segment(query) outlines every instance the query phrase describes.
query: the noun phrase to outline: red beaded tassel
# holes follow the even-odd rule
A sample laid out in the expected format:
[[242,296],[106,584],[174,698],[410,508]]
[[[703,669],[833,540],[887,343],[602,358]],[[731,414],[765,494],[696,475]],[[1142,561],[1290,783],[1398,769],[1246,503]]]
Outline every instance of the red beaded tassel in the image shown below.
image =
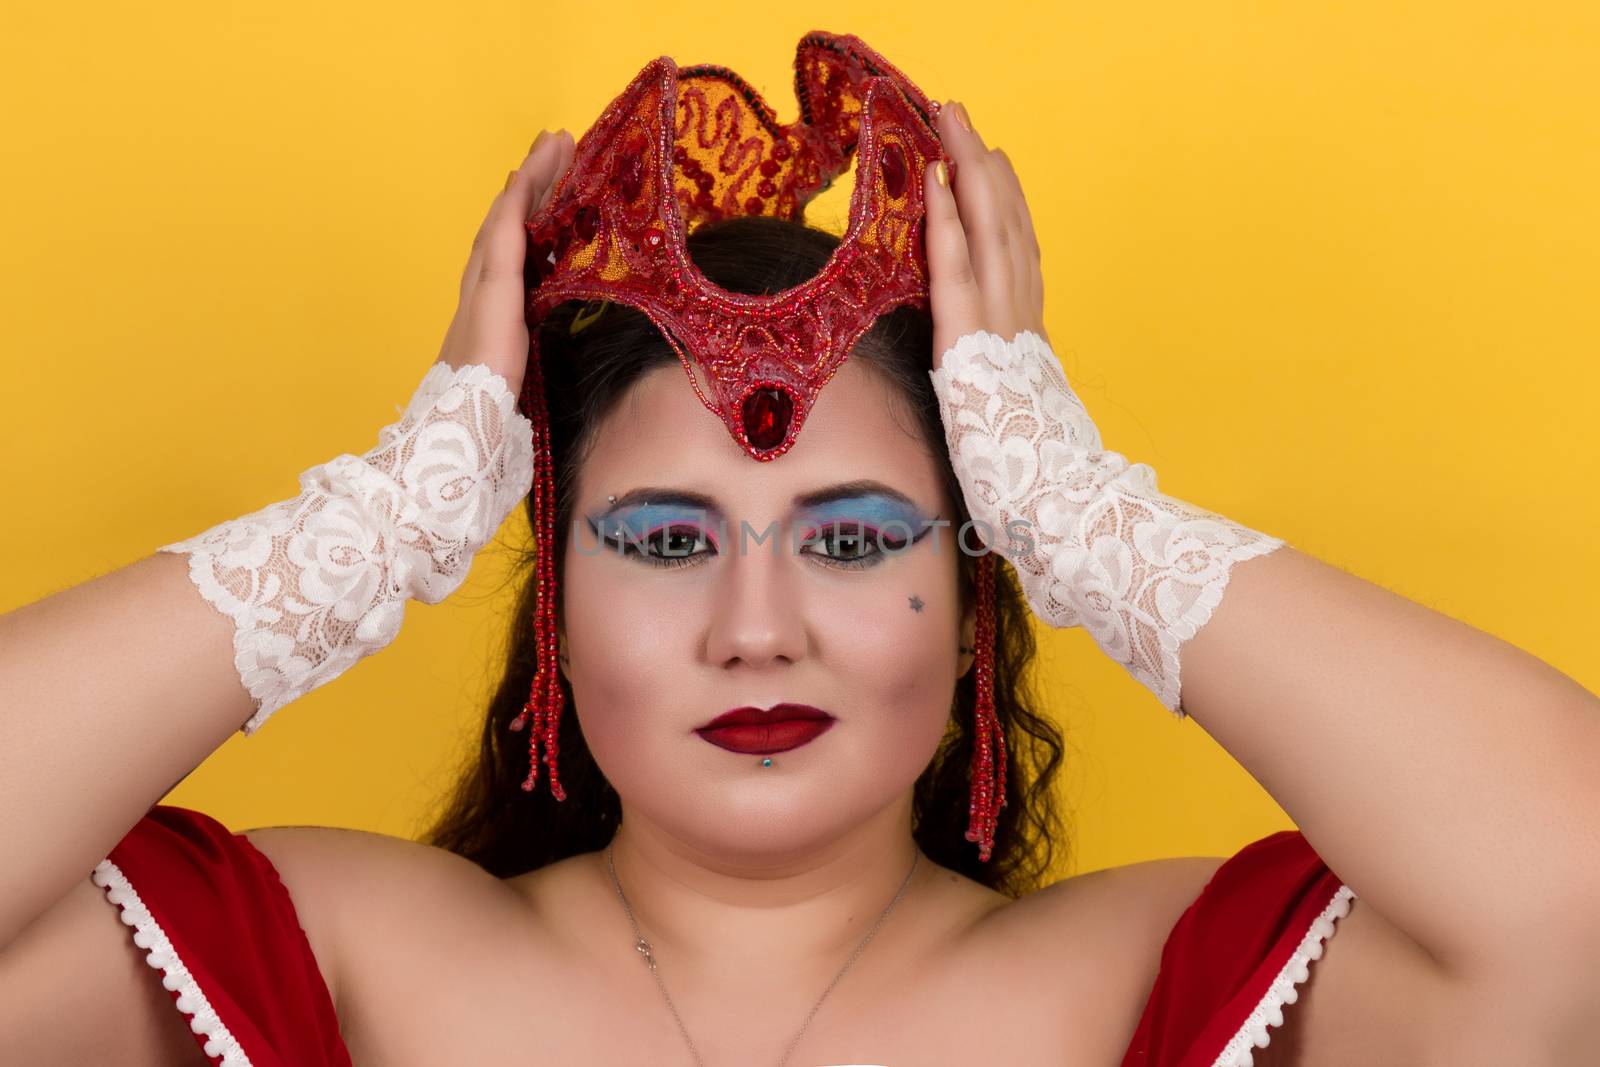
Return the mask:
[[997,565],[994,553],[989,551],[978,557],[976,574],[975,681],[977,692],[974,721],[975,739],[967,840],[978,844],[980,861],[987,862],[992,852],[999,811],[1006,803],[1006,749],[1003,729],[995,715],[993,695],[994,669],[994,586]]
[[549,768],[550,790],[557,802],[567,798],[559,781],[557,763],[559,722],[565,698],[557,674],[557,629],[554,616],[556,593],[556,570],[554,528],[555,495],[553,466],[545,392],[540,363],[536,350],[529,362],[525,387],[526,409],[533,428],[535,474],[532,485],[537,545],[535,568],[536,596],[534,627],[537,667],[527,703],[508,727],[515,732],[524,728],[531,712],[534,724],[529,737],[530,773],[520,788],[532,793],[537,783],[540,741],[545,747],[544,761]]

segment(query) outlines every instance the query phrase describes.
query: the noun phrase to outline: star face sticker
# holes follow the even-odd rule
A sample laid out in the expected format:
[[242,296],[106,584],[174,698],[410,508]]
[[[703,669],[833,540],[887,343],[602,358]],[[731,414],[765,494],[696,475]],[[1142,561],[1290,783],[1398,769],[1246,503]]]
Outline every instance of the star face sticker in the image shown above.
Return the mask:
[[909,604],[914,612],[921,613],[924,603],[916,594],[909,597]]

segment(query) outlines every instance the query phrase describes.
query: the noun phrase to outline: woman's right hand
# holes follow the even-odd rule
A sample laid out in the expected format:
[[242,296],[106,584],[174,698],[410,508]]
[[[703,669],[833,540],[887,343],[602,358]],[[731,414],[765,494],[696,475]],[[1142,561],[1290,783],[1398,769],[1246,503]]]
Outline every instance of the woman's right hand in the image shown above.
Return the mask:
[[571,165],[576,142],[565,129],[550,133],[542,130],[519,167],[508,175],[504,189],[495,197],[476,235],[461,279],[459,302],[437,358],[455,368],[477,363],[485,364],[506,381],[513,396],[519,395],[529,352],[524,271],[526,244],[525,221],[545,203],[558,180]]
[[476,555],[532,486],[534,462],[531,422],[516,409],[529,351],[523,276],[527,217],[542,204],[573,157],[570,134],[542,134],[493,203],[475,238],[461,284],[461,298],[438,359],[430,365],[399,420],[379,430],[379,444],[361,455],[345,453],[300,474],[301,495],[229,521],[158,551],[190,555],[189,577],[205,599],[234,623],[235,666],[255,705],[242,731],[252,735],[277,709],[338,676],[360,659],[389,646],[400,628],[407,600],[440,603],[463,582]]

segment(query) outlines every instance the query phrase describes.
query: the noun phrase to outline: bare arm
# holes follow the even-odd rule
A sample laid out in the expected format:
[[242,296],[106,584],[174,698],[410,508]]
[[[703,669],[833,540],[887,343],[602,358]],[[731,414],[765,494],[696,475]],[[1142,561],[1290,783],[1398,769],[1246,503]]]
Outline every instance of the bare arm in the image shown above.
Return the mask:
[[[494,201],[475,238],[462,276],[460,300],[439,354],[402,420],[380,433],[380,444],[361,458],[345,454],[302,475],[301,496],[212,529],[122,568],[0,616],[0,951],[68,893],[166,793],[243,726],[250,733],[273,711],[392,641],[406,599],[440,602],[465,579],[469,562],[528,489],[532,476],[531,424],[514,409],[529,351],[524,305],[525,220],[572,162],[573,139],[565,132],[541,137]],[[450,421],[453,441],[471,440],[477,449],[441,448],[414,476],[406,462],[420,432]],[[228,588],[215,602],[189,579],[191,552],[215,550]],[[455,473],[470,487],[455,508],[444,506],[426,480]],[[337,509],[327,526],[304,523],[329,506]],[[303,583],[294,559],[317,559]],[[250,637],[236,665],[235,631]],[[203,540],[228,527],[226,547]]]
[[0,856],[18,859],[0,863],[0,945],[5,945],[88,873],[153,805],[234,733],[252,712],[252,702],[233,666],[232,622],[203,600],[188,578],[186,556],[157,553],[0,617]]
[[1533,964],[1553,978],[1593,976],[1600,859],[1600,699],[1528,652],[1286,546],[1276,553],[1237,565],[1214,618],[1183,647],[1183,704],[1192,717],[1271,792],[1335,872],[1455,976],[1502,974]]
[[[942,141],[961,170],[953,182],[937,167],[924,176],[937,391],[952,461],[971,513],[999,531],[1021,518],[1027,539],[993,548],[1013,563],[1035,614],[1056,627],[1084,626],[1103,650],[1174,711],[1186,711],[1272,794],[1331,868],[1360,897],[1326,964],[1336,977],[1337,1018],[1318,1013],[1305,1048],[1326,1064],[1351,1040],[1386,1049],[1397,1028],[1429,1025],[1430,1047],[1462,1048],[1464,1033],[1480,1039],[1472,1054],[1486,1063],[1482,1034],[1532,1034],[1550,1050],[1592,1019],[1600,952],[1600,699],[1560,671],[1508,643],[1312,558],[1269,536],[1158,491],[1152,469],[1106,449],[1045,339],[1039,245],[1016,171],[1001,149],[987,149],[960,109],[944,106],[938,113]],[[1437,1005],[1427,1025],[1394,1005]]]

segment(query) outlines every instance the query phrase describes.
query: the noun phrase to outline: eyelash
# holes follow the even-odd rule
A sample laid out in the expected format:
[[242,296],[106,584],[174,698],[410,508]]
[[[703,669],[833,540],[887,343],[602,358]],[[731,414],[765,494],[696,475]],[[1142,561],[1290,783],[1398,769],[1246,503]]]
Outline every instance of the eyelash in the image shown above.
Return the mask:
[[659,567],[678,567],[690,565],[703,556],[703,552],[686,555],[664,556],[654,552],[642,551],[634,541],[640,541],[651,548],[667,536],[686,535],[705,541],[703,533],[694,526],[666,526],[641,537],[635,538],[626,533],[618,533],[606,539],[625,556],[638,558],[649,565]]
[[[849,559],[841,559],[809,552],[826,566],[844,570],[857,570],[876,565],[886,554],[886,550],[898,550],[907,546],[908,541],[883,538],[876,529],[859,524],[840,523],[812,531],[807,535],[815,543],[827,543],[836,539],[859,539],[864,547],[870,547],[871,551]],[[648,565],[659,567],[679,567],[692,565],[707,555],[705,551],[667,556],[651,551],[642,551],[628,535],[618,534],[606,539],[625,556],[636,557]],[[664,538],[676,535],[694,537],[696,541],[707,540],[698,528],[690,526],[665,526],[639,539],[648,547],[653,547]],[[832,530],[819,537],[823,530]],[[884,548],[879,548],[880,539]]]

